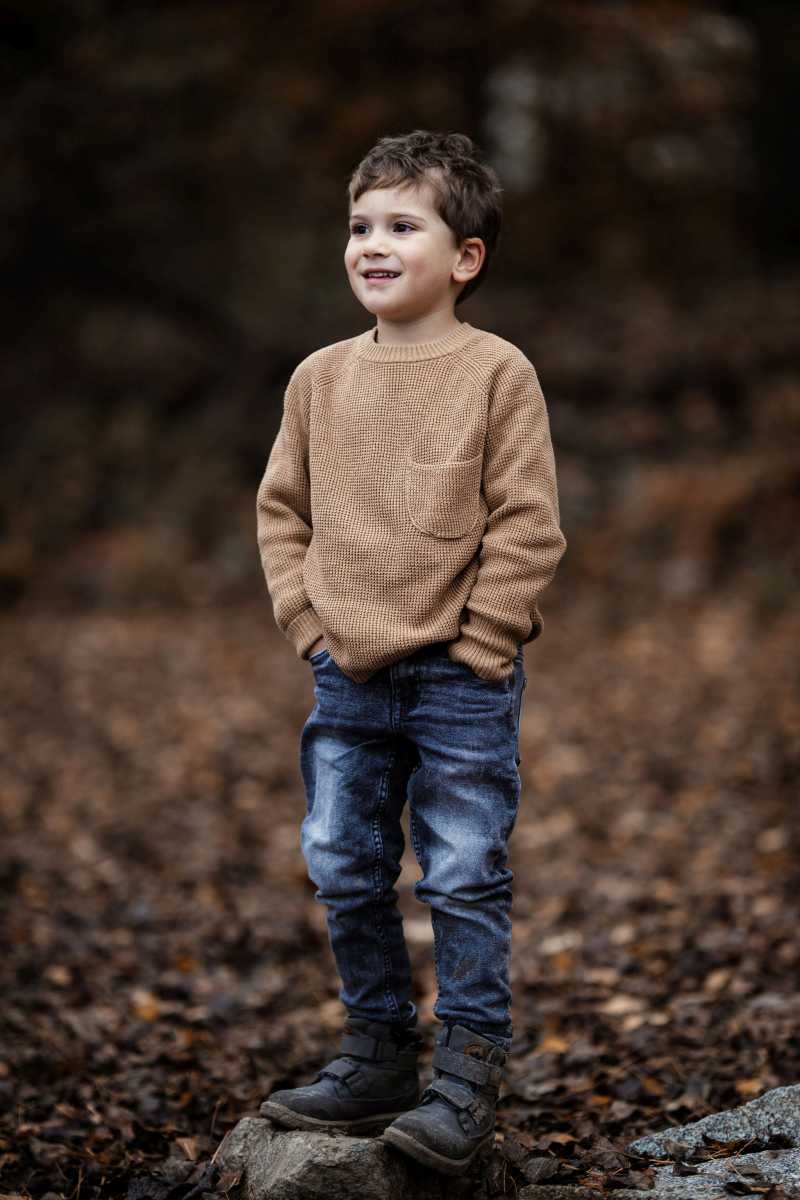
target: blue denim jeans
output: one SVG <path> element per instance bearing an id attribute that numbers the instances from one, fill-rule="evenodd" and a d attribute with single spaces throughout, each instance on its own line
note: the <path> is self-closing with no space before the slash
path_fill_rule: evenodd
<path id="1" fill-rule="evenodd" d="M 520 792 L 519 721 L 525 679 L 521 644 L 510 677 L 497 682 L 480 679 L 467 665 L 450 661 L 447 642 L 440 641 L 379 670 L 365 683 L 352 682 L 325 649 L 312 656 L 316 702 L 301 733 L 300 764 L 308 804 L 300 841 L 317 899 L 325 904 L 330 941 L 341 980 L 340 997 L 349 1017 L 414 1026 L 418 1014 L 411 998 L 410 966 L 395 889 L 404 847 L 401 814 L 407 799 L 412 843 L 422 873 L 413 894 L 431 908 L 438 996 L 433 1013 L 444 1023 L 458 1023 L 509 1048 L 512 1033 L 508 974 L 512 872 L 507 865 L 507 843 L 516 819 Z"/>

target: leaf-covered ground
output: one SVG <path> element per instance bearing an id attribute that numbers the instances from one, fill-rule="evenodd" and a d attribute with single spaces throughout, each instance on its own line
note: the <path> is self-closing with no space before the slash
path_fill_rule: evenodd
<path id="1" fill-rule="evenodd" d="M 0 1193 L 87 1199 L 137 1195 L 137 1179 L 155 1175 L 169 1158 L 175 1196 L 192 1189 L 173 1182 L 200 1168 L 224 1133 L 274 1086 L 305 1081 L 335 1048 L 342 1015 L 321 906 L 314 901 L 297 843 L 304 800 L 297 759 L 300 728 L 313 702 L 312 674 L 277 633 L 267 605 L 131 615 L 18 614 L 2 624 L 2 934 L 0 1040 Z M 788 609 L 758 621 L 742 592 L 677 603 L 620 621 L 595 601 L 564 597 L 553 585 L 542 639 L 526 647 L 526 688 L 521 733 L 523 801 L 513 840 L 515 1040 L 498 1122 L 511 1165 L 526 1153 L 558 1159 L 557 1180 L 646 1187 L 647 1167 L 622 1153 L 633 1136 L 745 1101 L 767 1088 L 800 1080 L 799 867 L 800 699 L 797 670 L 800 617 Z M 400 882 L 424 1031 L 434 1034 L 429 914 L 409 894 L 417 871 L 409 852 Z M 513 1191 L 513 1168 L 496 1185 Z"/>

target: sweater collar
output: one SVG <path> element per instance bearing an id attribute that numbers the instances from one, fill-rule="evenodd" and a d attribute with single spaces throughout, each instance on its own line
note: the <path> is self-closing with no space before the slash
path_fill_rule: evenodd
<path id="1" fill-rule="evenodd" d="M 460 349 L 475 331 L 468 323 L 462 322 L 444 336 L 428 342 L 408 344 L 395 344 L 379 343 L 375 341 L 376 326 L 357 337 L 358 348 L 356 353 L 358 357 L 379 362 L 403 362 L 420 361 L 440 357 Z"/>

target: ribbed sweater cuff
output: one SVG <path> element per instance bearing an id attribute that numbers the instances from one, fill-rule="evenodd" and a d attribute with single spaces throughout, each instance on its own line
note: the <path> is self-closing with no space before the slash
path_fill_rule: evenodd
<path id="1" fill-rule="evenodd" d="M 285 632 L 288 639 L 294 644 L 298 656 L 305 659 L 307 650 L 325 633 L 314 608 L 310 606 L 300 613 L 288 626 Z"/>
<path id="2" fill-rule="evenodd" d="M 484 619 L 471 614 L 468 625 L 462 630 L 461 636 L 449 645 L 448 653 L 451 660 L 466 663 L 479 677 L 492 681 L 499 681 L 513 674 L 513 660 L 518 645 L 513 637 L 501 633 L 495 625 Z M 508 648 L 504 650 L 497 650 L 497 643 L 502 640 L 508 642 Z"/>

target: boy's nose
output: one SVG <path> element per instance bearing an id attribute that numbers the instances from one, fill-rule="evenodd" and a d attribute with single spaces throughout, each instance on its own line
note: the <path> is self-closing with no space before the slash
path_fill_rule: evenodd
<path id="1" fill-rule="evenodd" d="M 362 243 L 362 252 L 365 256 L 378 255 L 385 255 L 387 252 L 387 248 L 384 242 L 381 234 L 373 233 Z"/>

